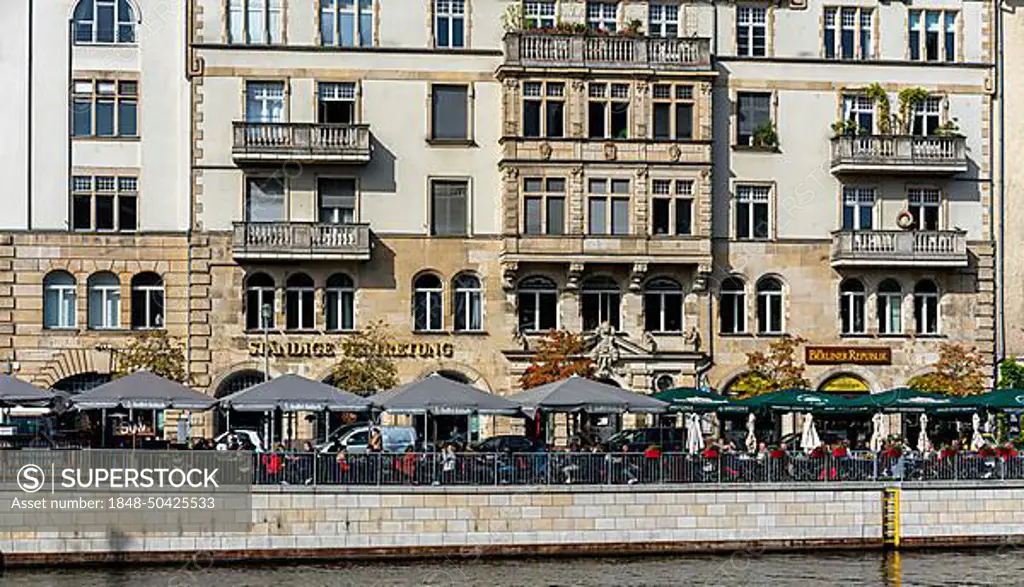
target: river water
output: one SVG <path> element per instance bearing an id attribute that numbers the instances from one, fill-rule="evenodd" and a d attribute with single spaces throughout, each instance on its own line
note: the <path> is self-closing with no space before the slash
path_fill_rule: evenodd
<path id="1" fill-rule="evenodd" d="M 537 587 L 562 586 L 746 586 L 794 587 L 825 585 L 875 587 L 1024 585 L 1024 547 L 997 550 L 937 551 L 890 554 L 878 552 L 826 552 L 818 554 L 743 554 L 703 556 L 686 556 L 465 560 L 454 558 L 444 561 L 396 562 L 282 566 L 216 567 L 199 561 L 178 567 L 109 569 L 8 571 L 0 577 L 1 587 L 210 587 L 305 587 L 338 586 L 371 587 L 430 585 L 434 586 Z"/>

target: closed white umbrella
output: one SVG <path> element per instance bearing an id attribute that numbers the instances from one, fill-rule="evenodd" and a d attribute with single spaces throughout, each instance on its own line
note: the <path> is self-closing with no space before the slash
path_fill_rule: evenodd
<path id="1" fill-rule="evenodd" d="M 813 415 L 811 414 L 806 414 L 804 421 L 803 430 L 801 438 L 801 446 L 804 452 L 808 454 L 811 452 L 821 444 L 814 422 Z"/>
<path id="2" fill-rule="evenodd" d="M 975 413 L 972 417 L 972 438 L 970 447 L 972 451 L 979 451 L 985 444 L 985 440 L 980 431 L 981 421 L 979 414 Z"/>
<path id="3" fill-rule="evenodd" d="M 997 430 L 995 413 L 989 412 L 987 416 L 986 421 L 984 426 L 984 430 L 985 434 L 991 435 L 995 436 Z"/>
<path id="4" fill-rule="evenodd" d="M 747 422 L 747 434 L 745 438 L 745 447 L 749 453 L 756 453 L 758 446 L 758 441 L 756 437 L 755 427 L 756 425 L 756 418 L 754 414 L 749 414 Z"/>
<path id="5" fill-rule="evenodd" d="M 925 414 L 921 414 L 919 421 L 920 423 L 920 430 L 918 438 L 917 447 L 918 451 L 924 454 L 932 451 L 933 448 L 927 433 L 927 429 L 928 418 Z"/>
<path id="6" fill-rule="evenodd" d="M 694 413 L 687 415 L 686 423 L 687 435 L 686 443 L 689 454 L 695 454 L 704 449 L 704 443 L 700 423 L 700 416 Z"/>
<path id="7" fill-rule="evenodd" d="M 883 428 L 883 424 L 884 416 L 880 413 L 876 413 L 872 418 L 873 430 L 870 442 L 871 450 L 876 453 L 880 451 L 885 441 L 885 434 Z"/>

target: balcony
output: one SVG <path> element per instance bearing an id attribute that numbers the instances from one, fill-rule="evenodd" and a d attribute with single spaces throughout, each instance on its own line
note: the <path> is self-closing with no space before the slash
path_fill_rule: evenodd
<path id="1" fill-rule="evenodd" d="M 371 136 L 369 125 L 361 124 L 294 123 L 275 122 L 269 123 L 236 121 L 233 125 L 234 136 L 233 155 L 236 161 L 298 162 L 313 163 L 344 163 L 365 164 L 371 160 Z"/>
<path id="2" fill-rule="evenodd" d="M 675 71 L 710 70 L 710 40 L 706 38 L 654 38 L 580 34 L 563 34 L 534 31 L 510 32 L 504 36 L 505 49 L 504 66 L 524 68 L 577 68 L 600 69 L 643 69 Z"/>
<path id="3" fill-rule="evenodd" d="M 879 231 L 838 231 L 833 233 L 832 259 L 831 263 L 833 267 L 896 266 L 919 267 L 966 267 L 968 263 L 966 235 L 963 231 Z"/>
<path id="4" fill-rule="evenodd" d="M 705 264 L 711 262 L 711 239 L 698 236 L 674 236 L 598 235 L 542 235 L 522 234 L 506 237 L 502 256 L 504 261 L 615 263 L 650 263 Z"/>
<path id="5" fill-rule="evenodd" d="M 238 222 L 234 224 L 233 241 L 233 254 L 235 259 L 258 260 L 343 260 L 365 261 L 370 259 L 371 251 L 369 226 L 365 224 L 327 224 L 308 222 Z"/>
<path id="6" fill-rule="evenodd" d="M 968 168 L 967 163 L 965 138 L 961 136 L 933 136 L 845 135 L 832 138 L 831 169 L 832 173 L 905 173 L 954 174 L 966 172 Z"/>

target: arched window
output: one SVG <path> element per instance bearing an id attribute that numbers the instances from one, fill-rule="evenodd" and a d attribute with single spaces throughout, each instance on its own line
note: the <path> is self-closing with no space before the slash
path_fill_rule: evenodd
<path id="1" fill-rule="evenodd" d="M 682 331 L 684 326 L 683 309 L 683 289 L 677 281 L 666 278 L 651 279 L 646 286 L 644 294 L 644 308 L 645 330 L 649 332 L 662 333 L 677 333 Z"/>
<path id="2" fill-rule="evenodd" d="M 413 312 L 414 316 L 414 330 L 419 331 L 438 331 L 443 329 L 443 284 L 438 276 L 431 274 L 425 274 L 416 278 L 414 285 Z"/>
<path id="3" fill-rule="evenodd" d="M 760 279 L 756 285 L 758 314 L 757 318 L 758 332 L 762 334 L 781 334 L 783 330 L 783 284 L 776 278 L 770 277 Z"/>
<path id="4" fill-rule="evenodd" d="M 354 298 L 355 290 L 353 280 L 347 275 L 338 273 L 329 277 L 326 283 L 324 306 L 326 329 L 333 331 L 348 331 L 354 329 Z"/>
<path id="5" fill-rule="evenodd" d="M 309 276 L 303 273 L 298 273 L 289 277 L 286 283 L 285 293 L 286 297 L 285 304 L 286 330 L 300 330 L 311 329 L 315 326 L 314 303 L 314 282 Z"/>
<path id="6" fill-rule="evenodd" d="M 840 284 L 840 310 L 841 330 L 842 334 L 865 334 L 865 287 L 858 279 L 847 279 Z"/>
<path id="7" fill-rule="evenodd" d="M 158 329 L 164 327 L 164 313 L 165 303 L 164 284 L 162 279 L 158 274 L 151 272 L 145 272 L 134 276 L 131 282 L 132 296 L 131 303 L 132 327 L 139 329 Z"/>
<path id="8" fill-rule="evenodd" d="M 523 279 L 519 282 L 517 294 L 518 308 L 518 322 L 520 332 L 538 332 L 558 328 L 558 295 L 556 285 L 552 280 L 542 277 L 536 276 Z"/>
<path id="9" fill-rule="evenodd" d="M 245 306 L 247 330 L 257 330 L 265 327 L 269 329 L 274 327 L 274 317 L 275 281 L 265 273 L 254 273 L 246 278 L 245 287 L 246 291 Z"/>
<path id="10" fill-rule="evenodd" d="M 609 277 L 594 277 L 584 282 L 581 291 L 581 311 L 584 330 L 595 330 L 602 324 L 606 322 L 617 331 L 620 327 L 620 310 L 621 292 L 617 283 Z"/>
<path id="11" fill-rule="evenodd" d="M 135 17 L 134 10 L 128 0 L 80 0 L 74 11 L 74 42 L 80 44 L 103 43 L 135 43 Z"/>
<path id="12" fill-rule="evenodd" d="M 731 277 L 723 281 L 720 290 L 720 331 L 724 334 L 738 334 L 746 332 L 746 305 L 744 284 L 739 278 Z"/>
<path id="13" fill-rule="evenodd" d="M 477 277 L 469 274 L 460 274 L 454 281 L 454 296 L 455 318 L 454 330 L 459 331 L 482 331 L 482 291 L 480 281 Z"/>
<path id="14" fill-rule="evenodd" d="M 70 394 L 77 394 L 94 388 L 111 381 L 111 375 L 94 372 L 87 372 L 73 375 L 63 378 L 52 385 L 52 389 Z"/>
<path id="15" fill-rule="evenodd" d="M 77 324 L 76 317 L 76 282 L 74 276 L 64 271 L 54 271 L 46 275 L 43 282 L 44 296 L 44 327 L 49 328 L 75 328 Z"/>
<path id="16" fill-rule="evenodd" d="M 915 285 L 914 296 L 915 330 L 917 334 L 926 335 L 939 334 L 939 290 L 932 280 L 922 280 Z"/>
<path id="17" fill-rule="evenodd" d="M 215 397 L 221 398 L 264 382 L 264 374 L 260 371 L 249 369 L 233 372 L 225 378 L 218 386 L 215 393 Z"/>
<path id="18" fill-rule="evenodd" d="M 892 279 L 886 279 L 878 286 L 877 301 L 878 327 L 879 334 L 892 335 L 902 333 L 902 315 L 901 311 L 902 299 L 902 293 L 900 284 Z"/>
<path id="19" fill-rule="evenodd" d="M 89 296 L 88 301 L 88 324 L 90 329 L 115 329 L 120 327 L 121 300 L 120 295 L 120 282 L 117 276 L 109 272 L 100 272 L 90 276 L 87 283 Z"/>

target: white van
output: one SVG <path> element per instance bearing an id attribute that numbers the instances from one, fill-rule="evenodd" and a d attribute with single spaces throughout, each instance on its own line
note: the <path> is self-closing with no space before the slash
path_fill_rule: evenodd
<path id="1" fill-rule="evenodd" d="M 228 450 L 228 447 L 232 444 L 232 440 L 236 440 L 241 445 L 243 440 L 246 440 L 255 447 L 254 452 L 260 453 L 264 452 L 264 448 L 263 443 L 259 435 L 256 431 L 243 429 L 235 429 L 223 433 L 214 439 L 214 445 L 217 450 Z"/>
<path id="2" fill-rule="evenodd" d="M 322 453 L 335 453 L 343 449 L 349 453 L 358 454 L 367 453 L 371 425 L 359 425 L 344 428 L 337 433 L 333 440 L 319 446 L 318 451 Z M 383 452 L 398 453 L 404 452 L 409 448 L 416 449 L 418 437 L 415 429 L 411 427 L 387 426 L 378 426 L 382 433 L 383 447 Z"/>

